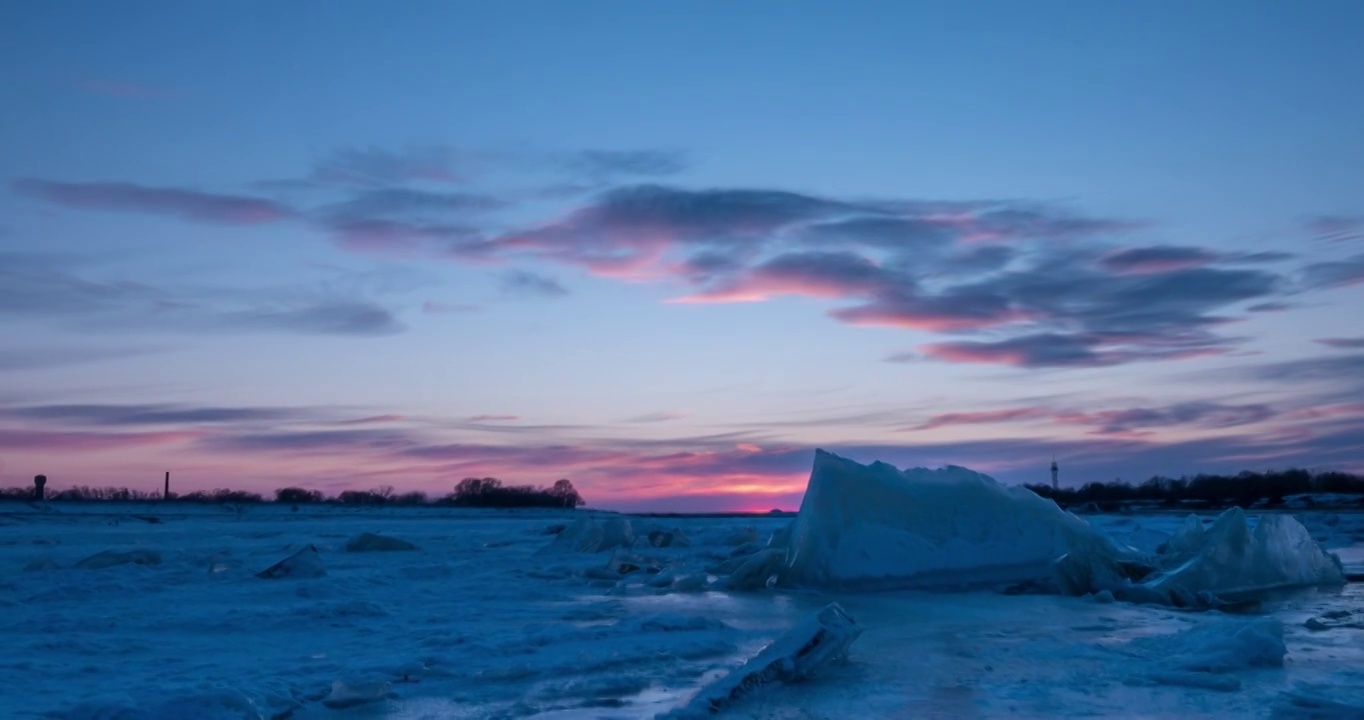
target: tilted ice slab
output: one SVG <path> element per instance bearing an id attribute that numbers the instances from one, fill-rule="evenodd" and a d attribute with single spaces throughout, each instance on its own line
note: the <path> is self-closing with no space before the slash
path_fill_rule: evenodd
<path id="1" fill-rule="evenodd" d="M 846 656 L 849 646 L 861 634 L 862 628 L 838 603 L 831 603 L 818 612 L 805 618 L 742 665 L 703 688 L 684 706 L 661 717 L 678 720 L 714 714 L 759 688 L 770 683 L 798 681 L 810 678 L 831 662 Z"/>
<path id="2" fill-rule="evenodd" d="M 1244 511 L 1236 506 L 1223 512 L 1206 531 L 1196 519 L 1188 520 L 1169 542 L 1162 558 L 1162 571 L 1141 584 L 1177 605 L 1206 604 L 1198 600 L 1210 594 L 1223 601 L 1245 598 L 1275 590 L 1311 586 L 1344 584 L 1346 579 L 1343 567 L 1338 557 L 1324 549 L 1301 523 L 1289 514 L 1267 514 L 1261 517 L 1252 530 Z"/>
<path id="3" fill-rule="evenodd" d="M 981 585 L 1050 579 L 1054 559 L 1080 549 L 1084 555 L 1117 561 L 1127 552 L 1082 520 L 1024 488 L 1008 487 L 985 475 L 956 466 L 935 470 L 919 468 L 902 471 L 880 461 L 866 466 L 817 449 L 811 476 L 788 542 L 786 564 L 779 576 L 782 584 L 853 587 L 941 587 Z"/>

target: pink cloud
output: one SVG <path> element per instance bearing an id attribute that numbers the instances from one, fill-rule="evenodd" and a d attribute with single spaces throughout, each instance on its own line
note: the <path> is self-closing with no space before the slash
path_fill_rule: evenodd
<path id="1" fill-rule="evenodd" d="M 822 280 L 815 278 L 777 277 L 765 277 L 759 274 L 742 282 L 725 287 L 685 296 L 668 299 L 667 303 L 686 304 L 713 304 L 763 302 L 779 296 L 800 296 L 818 299 L 841 299 L 855 293 L 857 289 L 835 280 Z"/>
<path id="2" fill-rule="evenodd" d="M 1038 407 L 1023 407 L 992 411 L 963 412 L 935 415 L 925 422 L 911 429 L 926 430 L 955 425 L 990 424 L 1024 420 L 1042 419 L 1055 415 L 1055 410 Z"/>

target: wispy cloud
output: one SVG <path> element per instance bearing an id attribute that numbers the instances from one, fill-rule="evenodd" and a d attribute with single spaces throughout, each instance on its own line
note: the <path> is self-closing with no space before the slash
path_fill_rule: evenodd
<path id="1" fill-rule="evenodd" d="M 397 150 L 389 150 L 377 147 L 345 147 L 336 149 L 317 159 L 312 174 L 315 181 L 347 185 L 379 186 L 421 181 L 439 183 L 458 183 L 464 180 L 463 158 L 460 152 L 449 146 L 430 145 L 426 146 L 411 146 Z"/>
<path id="2" fill-rule="evenodd" d="M 1307 289 L 1331 289 L 1364 283 L 1364 252 L 1344 259 L 1315 263 L 1306 266 L 1302 272 L 1303 283 Z"/>
<path id="3" fill-rule="evenodd" d="M 143 446 L 183 442 L 195 439 L 199 433 L 177 431 L 167 432 L 93 432 L 7 428 L 0 427 L 0 449 L 12 451 L 77 452 L 96 452 Z"/>
<path id="4" fill-rule="evenodd" d="M 1126 434 L 1134 431 L 1175 427 L 1226 428 L 1263 422 L 1280 414 L 1270 406 L 1263 404 L 1245 404 L 1237 405 L 1209 402 L 1190 402 L 1161 407 L 1135 407 L 1111 409 L 1082 410 L 1041 406 L 1026 406 L 984 411 L 947 413 L 934 416 L 909 430 L 926 431 L 950 426 L 1031 422 L 1042 422 L 1091 427 L 1096 434 Z"/>
<path id="5" fill-rule="evenodd" d="M 502 276 L 501 285 L 502 290 L 505 294 L 522 297 L 531 297 L 554 298 L 566 296 L 570 292 L 557 279 L 522 270 L 514 270 L 506 273 Z"/>
<path id="6" fill-rule="evenodd" d="M 1330 347 L 1340 349 L 1364 349 L 1364 337 L 1356 337 L 1352 338 L 1321 338 L 1314 341 L 1318 343 Z"/>
<path id="7" fill-rule="evenodd" d="M 397 423 L 406 420 L 406 416 L 395 414 L 383 414 L 358 418 L 332 421 L 330 424 L 337 426 L 350 426 Z"/>
<path id="8" fill-rule="evenodd" d="M 1237 340 L 1222 338 L 1200 331 L 1192 331 L 1174 335 L 1127 333 L 1093 333 L 1071 334 L 1043 333 L 1019 336 L 995 341 L 954 341 L 929 344 L 920 349 L 926 357 L 948 362 L 1008 365 L 1027 368 L 1102 367 L 1144 361 L 1188 359 L 1221 355 L 1230 351 Z"/>
<path id="9" fill-rule="evenodd" d="M 402 331 L 404 326 L 389 309 L 357 295 L 335 291 L 304 292 L 294 288 L 270 290 L 159 287 L 133 281 L 91 278 L 77 273 L 84 269 L 78 259 L 27 253 L 0 254 L 0 313 L 63 319 L 85 328 L 97 327 L 103 329 L 139 327 L 190 332 L 259 331 L 343 335 L 381 335 Z"/>
<path id="10" fill-rule="evenodd" d="M 389 309 L 368 301 L 325 298 L 299 305 L 275 307 L 263 307 L 227 313 L 220 317 L 223 327 L 238 327 L 252 329 L 285 331 L 306 334 L 331 335 L 386 335 L 401 332 L 406 328 Z"/>
<path id="11" fill-rule="evenodd" d="M 1157 273 L 1193 267 L 1202 267 L 1213 263 L 1219 258 L 1218 254 L 1204 248 L 1175 246 L 1150 246 L 1129 248 L 1116 251 L 1104 257 L 1101 262 L 1106 269 L 1116 272 L 1133 273 Z"/>
<path id="12" fill-rule="evenodd" d="M 108 347 L 44 346 L 7 346 L 0 349 L 0 371 L 14 371 L 52 368 L 146 355 L 163 351 L 157 348 L 143 347 Z"/>
<path id="13" fill-rule="evenodd" d="M 276 222 L 294 216 L 292 209 L 269 199 L 247 196 L 209 193 L 179 188 L 151 187 L 118 182 L 78 183 L 60 182 L 29 178 L 15 181 L 11 186 L 15 192 L 54 204 L 73 208 L 166 215 L 197 222 L 243 225 L 251 225 Z"/>
<path id="14" fill-rule="evenodd" d="M 301 417 L 299 412 L 282 408 L 189 406 L 145 404 L 137 405 L 78 405 L 68 404 L 28 406 L 0 409 L 0 417 L 96 426 L 173 425 L 231 424 L 258 421 L 273 421 Z"/>
<path id="15" fill-rule="evenodd" d="M 685 153 L 678 151 L 656 150 L 584 150 L 556 156 L 558 161 L 570 174 L 578 175 L 595 182 L 606 182 L 621 177 L 642 177 L 675 175 L 686 170 L 689 166 Z"/>
<path id="16" fill-rule="evenodd" d="M 671 411 L 658 412 L 645 414 L 630 418 L 625 422 L 634 423 L 660 423 L 678 420 L 686 418 L 686 414 L 681 412 Z"/>
<path id="17" fill-rule="evenodd" d="M 1349 354 L 1347 355 L 1330 355 L 1244 366 L 1238 369 L 1239 374 L 1255 379 L 1282 382 L 1344 382 L 1354 387 L 1364 389 L 1364 354 Z"/>
<path id="18" fill-rule="evenodd" d="M 1317 239 L 1329 242 L 1343 242 L 1364 239 L 1364 216 L 1340 215 L 1322 215 L 1309 218 L 1304 221 L 1304 226 L 1308 233 Z"/>
<path id="19" fill-rule="evenodd" d="M 480 213 L 505 208 L 511 203 L 507 200 L 483 194 L 463 192 L 437 192 L 401 187 L 384 187 L 359 191 L 343 201 L 323 207 L 319 212 L 324 215 L 341 218 L 367 218 L 393 216 L 408 217 L 415 215 L 437 215 Z"/>

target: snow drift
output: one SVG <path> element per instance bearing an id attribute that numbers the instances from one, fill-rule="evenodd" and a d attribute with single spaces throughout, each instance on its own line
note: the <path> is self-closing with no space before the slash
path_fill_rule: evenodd
<path id="1" fill-rule="evenodd" d="M 865 466 L 818 449 L 806 491 L 786 549 L 786 563 L 779 576 L 781 584 L 846 587 L 932 587 L 973 586 L 1050 579 L 1053 561 L 1073 550 L 1084 549 L 1087 555 L 1116 562 L 1129 554 L 1084 521 L 1026 489 L 1008 487 L 983 474 L 955 466 L 934 470 L 919 468 L 902 471 L 880 462 Z"/>

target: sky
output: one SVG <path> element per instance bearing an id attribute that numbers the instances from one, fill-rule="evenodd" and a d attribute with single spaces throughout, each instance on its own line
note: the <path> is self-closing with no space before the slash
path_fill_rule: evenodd
<path id="1" fill-rule="evenodd" d="M 113 485 L 155 490 L 169 469 L 176 489 L 394 488 L 442 494 L 469 475 L 540 486 L 568 477 L 595 508 L 669 511 L 794 509 L 816 449 L 904 466 L 966 465 L 1011 483 L 1046 482 L 1055 457 L 1064 484 L 1291 467 L 1364 471 L 1364 43 L 1360 2 L 629 2 L 50 2 L 0 6 L 0 485 Z"/>

